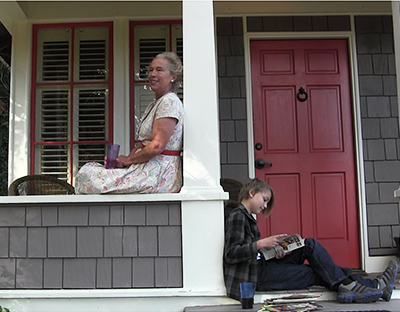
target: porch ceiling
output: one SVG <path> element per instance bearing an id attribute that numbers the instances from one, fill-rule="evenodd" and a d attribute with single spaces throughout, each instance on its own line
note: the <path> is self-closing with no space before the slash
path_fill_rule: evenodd
<path id="1" fill-rule="evenodd" d="M 326 13 L 335 14 L 351 13 L 380 14 L 391 13 L 391 1 L 346 1 L 342 0 L 336 1 L 315 0 L 307 1 L 285 1 L 287 0 L 279 1 L 223 1 L 214 1 L 214 6 L 215 14 L 219 15 L 226 14 L 255 14 L 260 15 L 260 13 L 265 14 L 328 14 Z"/>
<path id="2" fill-rule="evenodd" d="M 32 20 L 39 19 L 46 19 L 51 20 L 57 18 L 69 19 L 90 18 L 106 18 L 118 16 L 134 16 L 138 18 L 150 18 L 154 19 L 159 18 L 180 18 L 182 15 L 182 0 L 162 1 L 134 1 L 17 1 L 21 9 L 25 14 L 27 18 Z M 267 14 L 329 14 L 357 13 L 374 14 L 391 13 L 391 1 L 327 1 L 323 0 L 301 1 L 244 1 L 234 0 L 230 1 L 222 0 L 220 1 L 214 1 L 214 12 L 216 15 L 235 14 L 260 14 L 260 12 Z"/>
<path id="3" fill-rule="evenodd" d="M 167 16 L 172 18 L 179 18 L 182 14 L 182 1 L 17 1 L 27 18 L 32 20 L 39 19 L 49 19 L 47 20 L 59 19 L 96 18 L 96 19 L 123 16 L 147 17 L 151 17 L 154 19 Z"/>

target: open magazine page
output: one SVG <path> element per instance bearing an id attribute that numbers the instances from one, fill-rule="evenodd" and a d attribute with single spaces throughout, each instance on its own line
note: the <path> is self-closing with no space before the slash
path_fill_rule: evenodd
<path id="1" fill-rule="evenodd" d="M 298 234 L 294 234 L 288 236 L 284 238 L 280 244 L 276 247 L 269 249 L 264 248 L 260 249 L 260 251 L 263 255 L 266 260 L 268 260 L 272 258 L 275 258 L 277 248 L 283 248 L 285 252 L 289 252 L 296 249 L 300 248 L 304 246 L 304 239 Z"/>

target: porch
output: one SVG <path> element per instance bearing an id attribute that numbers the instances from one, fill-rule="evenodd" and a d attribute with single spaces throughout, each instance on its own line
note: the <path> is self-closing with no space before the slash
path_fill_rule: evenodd
<path id="1" fill-rule="evenodd" d="M 335 301 L 328 301 L 318 302 L 324 307 L 318 311 L 328 311 L 332 312 L 341 311 L 351 311 L 378 312 L 376 311 L 386 312 L 384 311 L 396 312 L 400 311 L 400 300 L 391 300 L 390 302 L 380 301 L 375 303 L 363 304 L 342 304 Z M 223 306 L 192 307 L 185 308 L 184 312 L 228 312 L 253 311 L 257 311 L 262 308 L 263 304 L 255 304 L 252 309 L 247 310 L 243 310 L 240 304 L 235 304 L 237 305 Z"/>

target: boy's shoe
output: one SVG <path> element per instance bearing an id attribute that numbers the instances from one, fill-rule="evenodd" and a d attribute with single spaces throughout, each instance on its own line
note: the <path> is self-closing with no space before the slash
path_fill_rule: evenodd
<path id="1" fill-rule="evenodd" d="M 353 302 L 360 303 L 365 303 L 374 302 L 378 300 L 384 294 L 382 289 L 371 288 L 363 285 L 358 281 L 354 281 L 348 285 L 340 284 L 338 288 L 337 300 L 342 303 L 349 303 Z"/>
<path id="2" fill-rule="evenodd" d="M 377 276 L 376 280 L 377 278 L 379 288 L 383 289 L 383 293 L 382 298 L 386 301 L 390 301 L 393 290 L 393 283 L 395 282 L 397 275 L 398 269 L 398 265 L 396 260 L 392 259 L 383 273 Z"/>

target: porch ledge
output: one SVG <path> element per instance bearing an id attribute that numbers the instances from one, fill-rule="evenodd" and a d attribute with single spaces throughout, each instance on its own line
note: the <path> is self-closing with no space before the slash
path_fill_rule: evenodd
<path id="1" fill-rule="evenodd" d="M 201 297 L 205 296 L 218 297 L 226 297 L 226 293 L 225 288 L 223 288 L 212 290 L 198 290 L 179 288 L 172 288 L 166 289 L 158 288 L 156 289 L 80 289 L 74 289 L 68 290 L 64 289 L 54 290 L 23 290 L 19 289 L 13 290 L 0 290 L 0 299 L 4 299 L 11 298 L 15 299 L 22 298 L 27 299 L 52 298 L 50 299 L 73 298 L 134 298 L 157 297 Z"/>
<path id="2" fill-rule="evenodd" d="M 183 187 L 180 193 L 169 193 L 147 194 L 118 194 L 96 195 L 41 195 L 19 196 L 0 196 L 0 204 L 10 204 L 33 203 L 94 203 L 99 202 L 103 203 L 108 202 L 158 202 L 179 201 L 183 202 L 188 201 L 216 201 L 229 199 L 229 193 L 223 191 L 222 187 L 218 186 L 212 187 L 197 186 L 195 187 Z"/>

